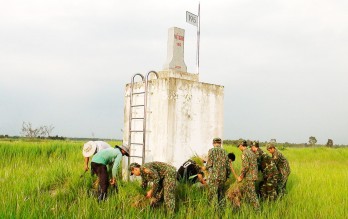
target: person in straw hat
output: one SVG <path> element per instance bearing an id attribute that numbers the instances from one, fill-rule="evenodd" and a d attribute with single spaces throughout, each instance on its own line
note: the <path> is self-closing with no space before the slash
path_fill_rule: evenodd
<path id="1" fill-rule="evenodd" d="M 91 157 L 98 152 L 104 149 L 113 148 L 109 144 L 103 141 L 89 141 L 84 144 L 82 152 L 84 157 L 84 170 L 85 172 L 89 170 L 89 163 L 90 157 Z"/>
<path id="2" fill-rule="evenodd" d="M 108 186 L 109 186 L 109 177 L 107 171 L 107 165 L 112 164 L 113 162 L 112 171 L 112 178 L 110 181 L 111 186 L 116 184 L 116 178 L 118 170 L 118 168 L 122 159 L 123 155 L 129 156 L 129 149 L 127 145 L 122 145 L 120 146 L 116 145 L 115 148 L 110 148 L 102 150 L 95 154 L 92 159 L 91 165 L 91 169 L 92 175 L 96 174 L 98 176 L 100 187 L 100 192 L 98 196 L 98 200 L 101 201 L 106 199 Z"/>

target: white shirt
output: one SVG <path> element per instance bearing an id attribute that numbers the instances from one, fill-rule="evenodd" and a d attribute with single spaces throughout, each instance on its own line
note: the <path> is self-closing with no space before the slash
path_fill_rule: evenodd
<path id="1" fill-rule="evenodd" d="M 93 141 L 95 142 L 97 146 L 97 151 L 95 152 L 99 152 L 101 150 L 109 148 L 112 148 L 112 146 L 111 146 L 107 143 L 103 141 Z"/>

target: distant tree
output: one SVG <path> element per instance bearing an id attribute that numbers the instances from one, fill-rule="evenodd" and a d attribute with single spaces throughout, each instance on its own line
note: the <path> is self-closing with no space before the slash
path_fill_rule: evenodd
<path id="1" fill-rule="evenodd" d="M 284 149 L 290 147 L 290 143 L 286 142 L 283 144 L 283 147 Z"/>
<path id="2" fill-rule="evenodd" d="M 47 137 L 51 136 L 51 134 L 54 128 L 51 124 L 50 126 L 43 126 L 42 129 L 42 134 L 40 134 Z"/>
<path id="3" fill-rule="evenodd" d="M 271 138 L 270 143 L 276 143 L 277 142 L 276 139 L 272 139 Z"/>
<path id="4" fill-rule="evenodd" d="M 333 140 L 332 139 L 328 139 L 328 140 L 326 144 L 327 147 L 333 147 Z"/>
<path id="5" fill-rule="evenodd" d="M 313 146 L 317 143 L 317 139 L 313 136 L 310 136 L 309 139 L 309 143 L 312 147 Z"/>
<path id="6" fill-rule="evenodd" d="M 33 128 L 32 124 L 29 122 L 23 122 L 22 125 L 21 133 L 23 136 L 32 138 L 37 137 L 40 133 L 42 131 L 37 128 Z"/>
<path id="7" fill-rule="evenodd" d="M 65 140 L 66 138 L 62 136 L 59 137 L 58 135 L 54 136 L 49 136 L 48 139 L 57 140 Z"/>
<path id="8" fill-rule="evenodd" d="M 49 137 L 54 128 L 52 125 L 48 126 L 41 126 L 37 128 L 34 128 L 30 122 L 23 122 L 22 124 L 21 133 L 23 136 L 31 138 L 44 137 L 46 136 Z"/>

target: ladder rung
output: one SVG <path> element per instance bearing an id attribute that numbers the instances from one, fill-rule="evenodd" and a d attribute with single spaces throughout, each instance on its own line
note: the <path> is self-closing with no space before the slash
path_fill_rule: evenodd
<path id="1" fill-rule="evenodd" d="M 145 132 L 142 130 L 130 130 L 130 132 Z"/>
<path id="2" fill-rule="evenodd" d="M 143 158 L 142 156 L 128 156 L 130 157 Z"/>
<path id="3" fill-rule="evenodd" d="M 146 105 L 133 105 L 130 107 L 141 107 Z"/>
<path id="4" fill-rule="evenodd" d="M 134 118 L 130 118 L 133 119 L 146 119 L 143 117 L 136 117 Z"/>
<path id="5" fill-rule="evenodd" d="M 138 94 L 144 94 L 146 92 L 136 92 L 132 93 L 133 95 Z"/>
<path id="6" fill-rule="evenodd" d="M 131 143 L 131 145 L 143 145 L 143 143 Z"/>

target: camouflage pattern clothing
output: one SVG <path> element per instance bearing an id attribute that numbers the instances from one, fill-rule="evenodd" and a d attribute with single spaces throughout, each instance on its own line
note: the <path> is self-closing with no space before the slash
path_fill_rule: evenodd
<path id="1" fill-rule="evenodd" d="M 208 155 L 208 160 L 206 165 L 206 169 L 209 173 L 208 180 L 209 201 L 214 207 L 218 207 L 218 206 L 222 207 L 225 205 L 225 201 L 224 197 L 225 193 L 225 183 L 227 179 L 230 174 L 230 170 L 228 158 L 227 154 L 225 150 L 219 146 L 217 146 L 209 150 Z"/>
<path id="2" fill-rule="evenodd" d="M 257 161 L 257 156 L 252 152 L 248 149 L 244 149 L 241 156 L 242 158 L 242 168 L 240 177 L 242 178 L 241 185 L 240 189 L 243 197 L 243 201 L 251 203 L 254 209 L 254 210 L 258 211 L 260 210 L 260 206 L 255 189 L 255 182 L 258 178 Z"/>
<path id="3" fill-rule="evenodd" d="M 275 200 L 277 197 L 277 186 L 279 174 L 279 172 L 277 168 L 275 163 L 271 157 L 259 148 L 258 148 L 256 153 L 257 157 L 258 169 L 262 172 L 263 180 L 261 181 L 259 186 L 260 190 L 260 194 L 262 199 Z"/>
<path id="4" fill-rule="evenodd" d="M 157 204 L 161 199 L 164 195 L 164 202 L 169 213 L 173 213 L 175 208 L 175 201 L 176 179 L 176 168 L 168 164 L 161 162 L 151 162 L 149 163 L 145 163 L 142 167 L 141 165 L 140 171 L 142 179 L 142 187 L 145 189 L 147 186 L 148 182 L 153 182 L 153 194 L 154 200 L 152 204 Z"/>
<path id="5" fill-rule="evenodd" d="M 286 185 L 290 171 L 290 167 L 288 162 L 286 158 L 275 148 L 275 152 L 272 155 L 272 157 L 280 173 L 279 175 L 279 179 L 278 184 L 277 191 L 280 196 L 286 193 Z"/>

